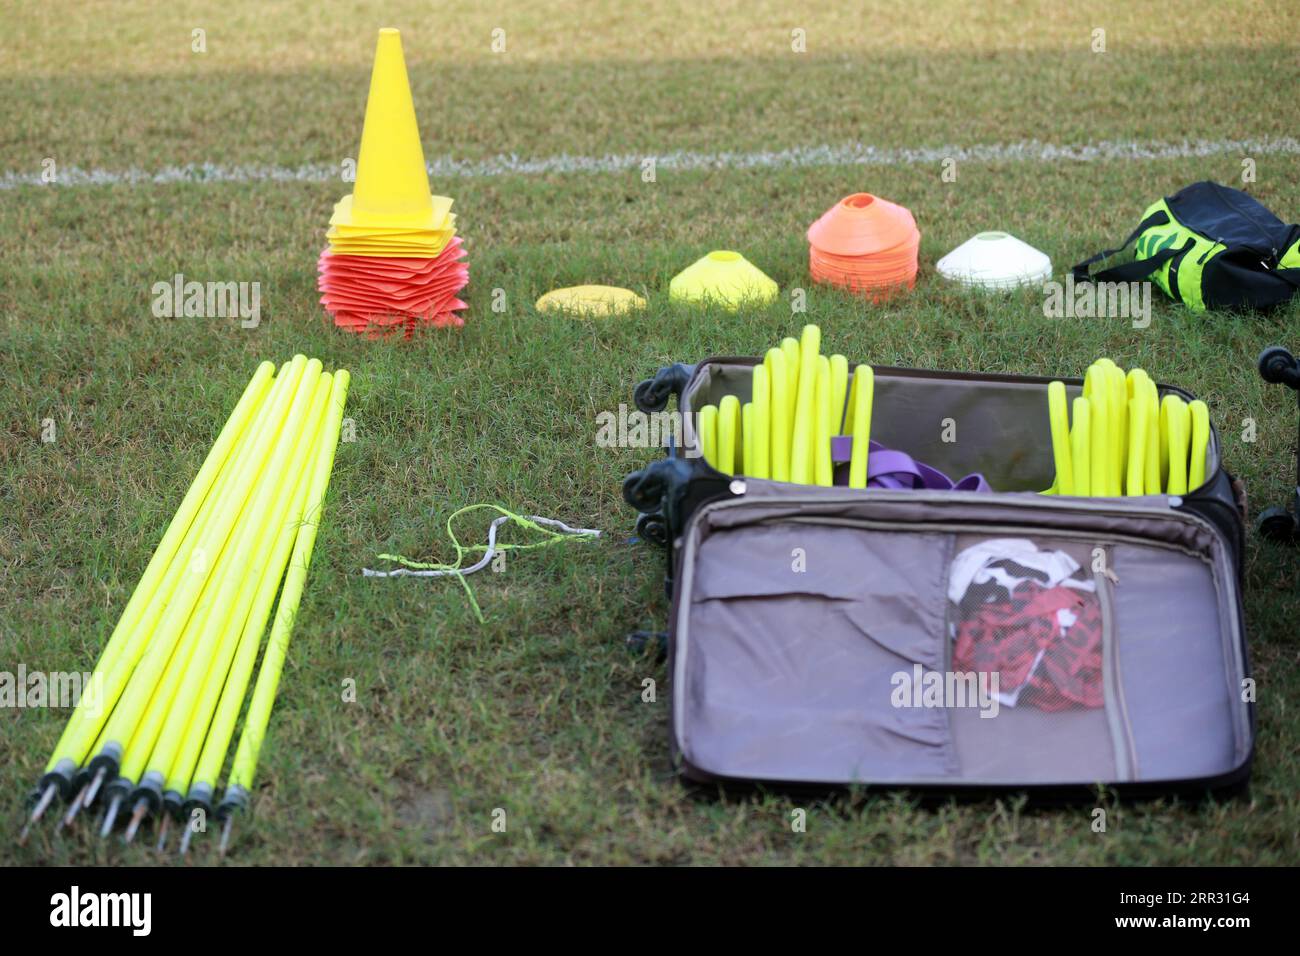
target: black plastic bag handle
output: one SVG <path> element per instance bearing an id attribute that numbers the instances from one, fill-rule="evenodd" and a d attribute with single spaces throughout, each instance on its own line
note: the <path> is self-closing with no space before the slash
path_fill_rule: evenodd
<path id="1" fill-rule="evenodd" d="M 645 413 L 662 412 L 667 406 L 670 397 L 674 397 L 679 401 L 684 390 L 694 372 L 694 366 L 677 363 L 659 370 L 654 376 L 639 383 L 634 389 L 634 403 L 639 410 Z"/>

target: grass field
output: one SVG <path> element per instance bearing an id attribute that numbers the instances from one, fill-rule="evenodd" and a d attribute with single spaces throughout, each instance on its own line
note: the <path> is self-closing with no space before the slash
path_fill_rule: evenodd
<path id="1" fill-rule="evenodd" d="M 1020 799 L 922 809 L 903 795 L 820 801 L 691 793 L 674 779 L 668 761 L 666 701 L 641 703 L 641 680 L 665 680 L 664 666 L 624 648 L 627 631 L 665 626 L 660 552 L 635 543 L 619 483 L 648 453 L 596 446 L 597 413 L 630 401 L 631 386 L 664 363 L 755 352 L 813 320 L 822 326 L 826 351 L 877 364 L 1074 376 L 1103 353 L 1205 398 L 1255 509 L 1285 499 L 1294 462 L 1295 404 L 1291 393 L 1259 382 L 1253 359 L 1270 342 L 1300 346 L 1300 303 L 1272 315 L 1194 315 L 1161 301 L 1147 330 L 1120 319 L 1044 319 L 1039 289 L 996 299 L 954 291 L 933 273 L 934 260 L 981 228 L 1004 228 L 1051 254 L 1057 272 L 1124 237 L 1148 203 L 1200 178 L 1240 186 L 1244 158 L 1257 161 L 1252 192 L 1287 221 L 1300 219 L 1300 155 L 1276 142 L 1295 133 L 1294 79 L 1300 44 L 1273 4 L 1226 2 L 1154 17 L 1126 3 L 1035 4 L 1026 12 L 956 0 L 919 6 L 834 0 L 805 15 L 782 3 L 549 3 L 372 5 L 354 2 L 181 4 L 5 2 L 0 14 L 0 250 L 0 670 L 89 670 L 199 464 L 258 361 L 305 353 L 351 371 L 356 441 L 340 446 L 327 510 L 260 770 L 253 815 L 240 821 L 231 863 L 1211 864 L 1300 862 L 1300 671 L 1294 623 L 1300 613 L 1300 557 L 1250 537 L 1245 602 L 1259 696 L 1257 757 L 1250 796 L 1221 804 L 1114 805 L 1107 834 L 1092 833 L 1090 810 L 1027 810 Z M 357 151 L 376 27 L 401 27 L 427 157 L 485 164 L 496 174 L 435 177 L 434 190 L 454 197 L 472 268 L 467 326 L 395 344 L 336 333 L 317 306 L 315 264 L 332 204 L 349 188 L 337 178 L 268 178 L 267 169 L 331 168 Z M 805 227 L 837 198 L 864 189 L 908 205 L 922 230 L 922 271 L 913 294 L 882 307 L 812 287 L 806 315 L 792 315 L 787 290 L 809 286 Z M 455 583 L 361 578 L 380 551 L 444 559 L 446 515 L 479 501 L 605 530 L 601 541 L 511 557 L 506 573 L 473 580 L 488 620 L 480 627 Z M 687 312 L 667 302 L 668 279 L 711 248 L 739 248 L 783 287 L 768 310 Z M 62 710 L 0 709 L 0 812 L 14 825 L 67 716 Z M 261 282 L 262 323 L 153 317 L 151 286 L 180 272 L 189 279 Z M 628 285 L 650 297 L 644 317 L 598 324 L 536 314 L 531 303 L 548 288 L 586 282 Z M 154 862 L 149 849 L 99 841 L 84 824 L 68 836 L 39 828 L 24 849 L 0 842 L 0 863 Z M 639 163 L 593 172 L 556 160 L 537 172 L 502 172 L 497 157 L 666 157 L 681 151 L 734 156 L 641 179 Z M 60 168 L 123 175 L 205 163 L 240 172 L 205 181 L 27 185 L 48 157 Z M 1077 147 L 1109 142 L 1111 159 L 1069 160 L 1038 148 L 960 160 L 951 183 L 929 152 L 1026 143 Z M 888 163 L 799 165 L 769 154 L 859 143 L 895 151 Z M 809 809 L 807 833 L 790 832 L 791 807 Z M 206 30 L 207 53 L 191 53 L 192 29 Z M 493 809 L 507 810 L 507 833 L 491 832 Z M 340 701 L 344 679 L 357 681 L 357 703 Z M 790 49 L 793 29 L 805 30 L 807 53 Z M 1258 441 L 1240 440 L 1246 418 L 1258 423 Z M 211 838 L 192 859 L 217 862 Z M 44 419 L 57 423 L 54 443 L 40 440 Z M 1274 143 L 1255 154 L 1222 143 Z M 505 53 L 490 49 L 495 28 L 505 30 Z"/>

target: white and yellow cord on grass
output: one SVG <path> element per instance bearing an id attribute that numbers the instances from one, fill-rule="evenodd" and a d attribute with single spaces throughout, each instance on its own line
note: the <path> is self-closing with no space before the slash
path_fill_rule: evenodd
<path id="1" fill-rule="evenodd" d="M 524 516 L 492 504 L 477 504 L 461 508 L 450 515 L 446 523 L 447 533 L 456 551 L 456 560 L 452 563 L 432 563 L 416 562 L 399 555 L 381 554 L 376 558 L 397 563 L 404 566 L 387 571 L 364 568 L 362 574 L 367 577 L 456 577 L 464 589 L 477 620 L 484 624 L 484 616 L 471 588 L 465 578 L 487 567 L 499 553 L 511 550 L 532 550 L 579 540 L 591 540 L 601 536 L 601 531 L 594 529 L 574 528 L 559 520 L 536 515 Z M 456 536 L 452 525 L 457 517 L 477 510 L 488 510 L 500 513 L 489 525 L 487 545 L 463 545 Z M 544 535 L 543 540 L 523 543 L 497 543 L 497 532 L 508 521 Z M 483 552 L 481 559 L 467 567 L 463 566 L 466 555 Z"/>

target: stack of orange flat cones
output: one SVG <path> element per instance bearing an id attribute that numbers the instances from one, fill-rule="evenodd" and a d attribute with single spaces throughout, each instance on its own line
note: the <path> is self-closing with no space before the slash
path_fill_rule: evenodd
<path id="1" fill-rule="evenodd" d="M 327 235 L 329 244 L 318 260 L 320 300 L 339 327 L 367 335 L 412 334 L 419 326 L 461 326 L 465 320 L 457 313 L 467 306 L 458 296 L 468 281 L 468 264 L 456 231 L 451 198 L 432 195 L 398 30 L 382 29 L 379 33 L 353 192 L 336 203 Z"/>
<path id="2" fill-rule="evenodd" d="M 866 193 L 857 193 L 844 198 L 810 226 L 808 233 L 811 275 L 815 281 L 840 286 L 874 301 L 879 301 L 914 285 L 917 272 L 920 235 L 911 212 L 904 207 Z"/>

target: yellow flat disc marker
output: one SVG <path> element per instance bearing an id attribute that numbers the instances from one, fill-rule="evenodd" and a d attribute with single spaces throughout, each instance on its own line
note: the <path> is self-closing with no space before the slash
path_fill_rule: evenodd
<path id="1" fill-rule="evenodd" d="M 537 300 L 535 306 L 538 311 L 556 311 L 577 313 L 587 317 L 604 317 L 626 314 L 646 307 L 646 300 L 630 290 L 617 287 L 598 285 L 583 285 L 552 290 Z"/>

